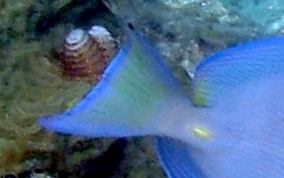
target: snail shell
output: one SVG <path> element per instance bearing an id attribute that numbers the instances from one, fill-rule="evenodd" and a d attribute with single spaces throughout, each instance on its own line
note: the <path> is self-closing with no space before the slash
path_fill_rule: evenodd
<path id="1" fill-rule="evenodd" d="M 94 83 L 99 80 L 104 70 L 116 52 L 115 45 L 114 41 L 111 35 L 104 27 L 98 26 L 94 26 L 87 32 L 82 29 L 75 29 L 70 32 L 65 39 L 63 47 L 60 54 L 60 59 L 62 66 L 63 75 L 70 79 L 84 79 L 92 83 Z"/>

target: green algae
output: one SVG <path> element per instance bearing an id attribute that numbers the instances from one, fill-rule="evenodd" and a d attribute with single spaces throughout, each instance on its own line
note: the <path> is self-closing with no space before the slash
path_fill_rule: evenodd
<path id="1" fill-rule="evenodd" d="M 4 147 L 0 147 L 0 173 L 6 170 L 5 166 L 12 167 L 5 162 L 14 162 L 9 159 L 9 154 L 13 154 L 15 149 L 22 149 L 22 153 L 17 156 L 21 157 L 25 150 L 36 150 L 34 149 L 48 150 L 51 144 L 51 138 L 48 133 L 44 134 L 36 124 L 36 119 L 42 116 L 62 112 L 76 103 L 90 88 L 90 84 L 82 82 L 72 82 L 62 79 L 59 68 L 57 65 L 50 63 L 48 57 L 45 56 L 45 53 L 41 47 L 41 42 L 25 43 L 27 42 L 13 41 L 13 47 L 7 48 L 9 55 L 2 59 L 4 67 L 0 74 L 1 78 L 0 85 L 1 107 L 0 132 L 2 141 L 2 145 L 6 145 L 9 149 L 10 153 L 5 152 L 5 155 L 1 154 L 1 148 L 8 149 Z M 14 148 L 16 144 L 20 148 Z M 17 161 L 21 161 L 19 157 Z"/>
<path id="2" fill-rule="evenodd" d="M 9 172 L 18 172 L 27 168 L 24 165 L 26 154 L 30 152 L 35 152 L 50 151 L 54 149 L 54 135 L 43 131 L 36 125 L 36 119 L 42 116 L 61 112 L 77 103 L 80 99 L 91 87 L 89 83 L 78 81 L 67 81 L 62 78 L 60 68 L 52 51 L 53 44 L 55 40 L 46 41 L 44 37 L 31 40 L 31 35 L 26 31 L 32 23 L 27 15 L 32 4 L 43 8 L 47 4 L 43 4 L 38 1 L 31 0 L 29 1 L 2 1 L 0 8 L 0 40 L 1 44 L 0 49 L 1 50 L 0 57 L 0 175 Z"/>

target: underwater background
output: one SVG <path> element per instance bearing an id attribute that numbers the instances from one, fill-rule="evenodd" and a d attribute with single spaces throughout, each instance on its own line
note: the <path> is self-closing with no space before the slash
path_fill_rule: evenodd
<path id="1" fill-rule="evenodd" d="M 71 80 L 62 75 L 62 67 L 59 57 L 61 47 L 66 36 L 71 30 L 77 28 L 88 29 L 93 25 L 101 25 L 108 29 L 116 40 L 118 49 L 123 41 L 124 35 L 124 25 L 129 23 L 140 33 L 150 40 L 153 44 L 162 54 L 175 75 L 184 84 L 185 90 L 190 84 L 190 78 L 194 65 L 203 58 L 219 50 L 247 41 L 267 36 L 280 35 L 284 33 L 284 3 L 280 0 L 271 1 L 265 0 L 241 0 L 237 2 L 232 0 L 104 0 L 0 0 L 0 128 L 0 177 L 39 177 L 43 178 L 70 177 L 110 177 L 125 178 L 165 177 L 160 165 L 157 161 L 152 142 L 154 138 L 90 139 L 79 137 L 72 137 L 44 131 L 36 124 L 36 119 L 44 115 L 59 113 L 76 104 L 92 86 L 90 82 L 78 79 Z"/>

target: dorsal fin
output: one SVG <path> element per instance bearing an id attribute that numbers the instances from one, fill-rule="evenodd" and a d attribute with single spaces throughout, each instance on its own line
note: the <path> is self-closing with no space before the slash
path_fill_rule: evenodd
<path id="1" fill-rule="evenodd" d="M 222 98 L 224 95 L 228 96 L 232 90 L 237 87 L 240 87 L 250 81 L 255 80 L 262 79 L 276 74 L 283 73 L 284 65 L 284 37 L 275 37 L 247 43 L 218 53 L 203 60 L 196 68 L 195 76 L 194 76 L 192 88 L 192 97 L 196 106 L 208 106 L 213 104 L 218 98 Z"/>

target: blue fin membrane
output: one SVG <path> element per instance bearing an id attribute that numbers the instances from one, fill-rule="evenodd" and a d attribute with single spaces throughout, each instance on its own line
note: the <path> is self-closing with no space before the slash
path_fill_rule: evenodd
<path id="1" fill-rule="evenodd" d="M 190 149 L 188 145 L 178 140 L 175 140 L 168 137 L 157 137 L 156 142 L 156 146 L 159 158 L 160 161 L 165 169 L 166 173 L 169 178 L 204 178 L 200 170 L 194 161 L 191 155 Z"/>
<path id="2" fill-rule="evenodd" d="M 284 62 L 283 58 L 284 54 L 284 36 L 279 37 L 274 37 L 251 42 L 232 48 L 220 52 L 203 60 L 196 68 L 195 76 L 194 76 L 192 88 L 192 97 L 196 106 L 206 106 L 213 105 L 213 101 L 216 102 L 220 101 L 225 97 L 230 96 L 232 90 L 238 87 L 240 88 L 244 85 L 251 81 L 255 81 L 281 73 L 283 73 L 284 66 Z"/>
<path id="3" fill-rule="evenodd" d="M 38 123 L 45 128 L 57 132 L 94 137 L 118 137 L 150 134 L 154 133 L 157 125 L 158 120 L 164 116 L 157 113 L 161 110 L 168 104 L 165 100 L 168 96 L 179 96 L 183 97 L 182 90 L 180 86 L 174 78 L 161 57 L 153 47 L 142 37 L 134 32 L 130 32 L 128 41 L 121 49 L 106 69 L 100 82 L 87 94 L 83 100 L 73 108 L 67 111 L 62 114 L 49 117 L 41 118 Z"/>

